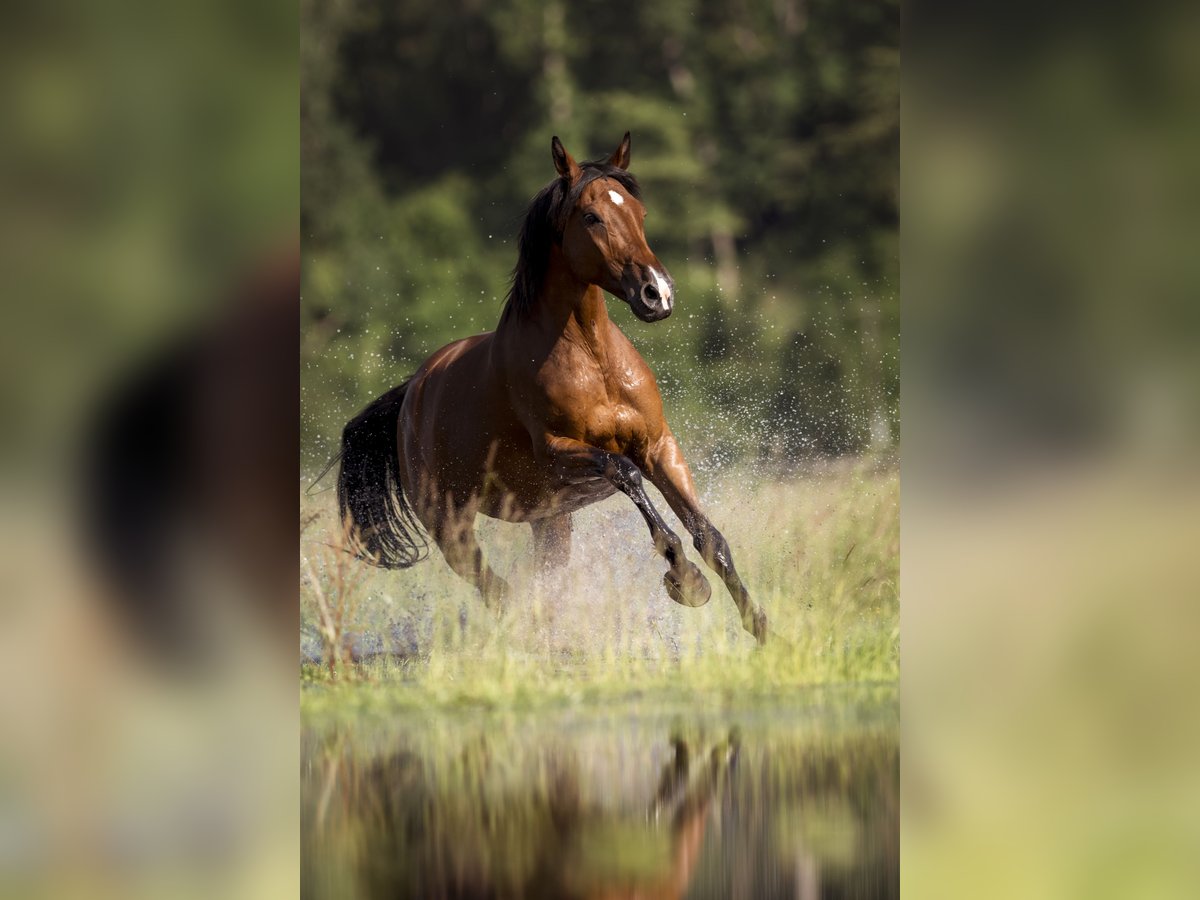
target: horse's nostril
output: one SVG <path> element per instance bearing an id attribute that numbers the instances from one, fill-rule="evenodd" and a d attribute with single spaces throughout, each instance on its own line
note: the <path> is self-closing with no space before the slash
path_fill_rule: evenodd
<path id="1" fill-rule="evenodd" d="M 643 289 L 643 294 L 646 299 L 653 301 L 660 299 L 660 294 L 657 288 L 653 285 L 646 285 Z"/>

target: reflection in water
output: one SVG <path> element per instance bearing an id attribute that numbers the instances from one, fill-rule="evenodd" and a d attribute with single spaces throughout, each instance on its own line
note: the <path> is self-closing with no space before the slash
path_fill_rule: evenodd
<path id="1" fill-rule="evenodd" d="M 405 714 L 389 721 L 309 727 L 303 736 L 303 890 L 305 897 L 538 898 L 799 897 L 893 897 L 898 895 L 898 716 L 893 698 L 865 709 L 840 705 L 803 718 L 794 710 L 762 709 L 735 716 L 596 715 L 435 717 Z"/>

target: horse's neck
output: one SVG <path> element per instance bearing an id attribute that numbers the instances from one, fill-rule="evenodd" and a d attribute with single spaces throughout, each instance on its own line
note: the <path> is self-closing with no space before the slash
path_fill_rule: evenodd
<path id="1" fill-rule="evenodd" d="M 557 336 L 560 341 L 568 341 L 585 347 L 602 359 L 606 357 L 610 326 L 604 294 L 600 287 L 579 282 L 572 274 L 556 248 L 553 253 L 533 314 L 546 331 Z"/>

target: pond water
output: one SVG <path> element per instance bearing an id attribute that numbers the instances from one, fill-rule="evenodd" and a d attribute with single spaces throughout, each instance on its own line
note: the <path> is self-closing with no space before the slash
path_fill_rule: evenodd
<path id="1" fill-rule="evenodd" d="M 895 687 L 820 689 L 752 704 L 674 707 L 646 701 L 539 712 L 378 712 L 306 722 L 302 732 L 302 895 L 311 898 L 396 897 L 431 898 L 889 898 L 899 894 L 899 708 Z"/>

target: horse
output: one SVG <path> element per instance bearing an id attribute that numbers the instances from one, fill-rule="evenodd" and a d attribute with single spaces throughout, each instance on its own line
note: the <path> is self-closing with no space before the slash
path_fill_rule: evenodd
<path id="1" fill-rule="evenodd" d="M 364 561 L 387 569 L 406 569 L 427 556 L 430 535 L 453 571 L 476 587 L 488 607 L 502 610 L 509 594 L 508 584 L 487 564 L 473 529 L 477 514 L 530 525 L 536 565 L 552 568 L 564 565 L 571 551 L 572 513 L 621 491 L 646 521 L 656 551 L 669 565 L 662 582 L 670 599 L 694 608 L 709 602 L 711 586 L 645 492 L 645 479 L 657 487 L 690 535 L 695 548 L 728 588 L 744 628 L 764 645 L 767 632 L 766 612 L 753 602 L 736 569 L 728 543 L 701 508 L 691 472 L 664 415 L 662 398 L 651 369 L 607 313 L 605 292 L 628 304 L 639 321 L 654 323 L 668 318 L 676 303 L 673 279 L 646 242 L 640 185 L 630 171 L 631 139 L 628 131 L 610 157 L 577 163 L 556 135 L 550 145 L 557 176 L 531 200 L 521 230 L 510 288 L 496 330 L 455 341 L 435 352 L 406 381 L 374 400 L 345 426 L 338 457 L 337 501 L 349 548 Z"/>

